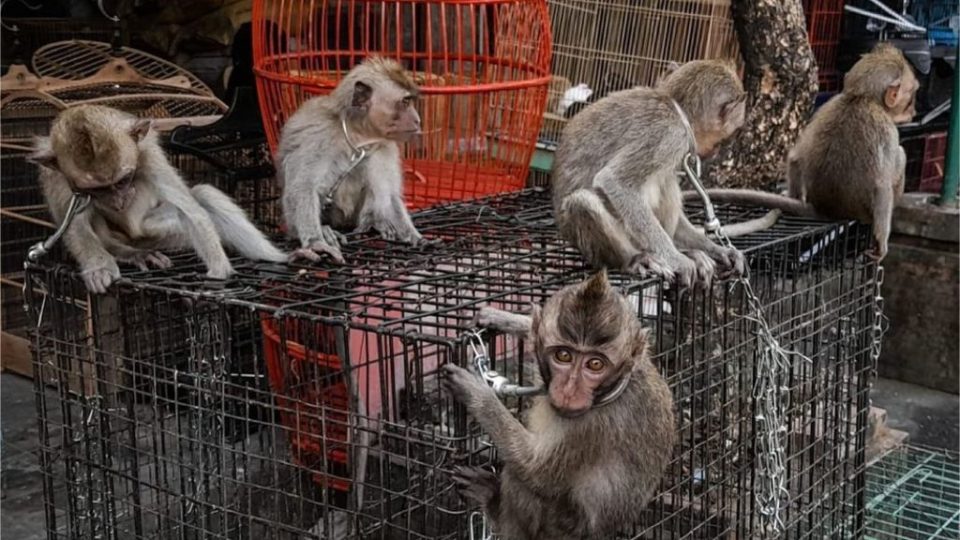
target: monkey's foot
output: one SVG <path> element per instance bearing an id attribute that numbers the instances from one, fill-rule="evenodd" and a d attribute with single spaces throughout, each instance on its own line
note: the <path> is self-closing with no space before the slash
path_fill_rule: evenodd
<path id="1" fill-rule="evenodd" d="M 228 261 L 226 264 L 219 264 L 209 267 L 206 276 L 208 279 L 220 281 L 226 280 L 235 274 L 235 271 Z"/>
<path id="2" fill-rule="evenodd" d="M 164 254 L 158 251 L 150 251 L 141 253 L 124 261 L 135 266 L 142 271 L 148 271 L 151 267 L 159 269 L 168 269 L 173 266 L 172 261 Z"/>
<path id="3" fill-rule="evenodd" d="M 666 259 L 650 253 L 641 253 L 633 257 L 627 268 L 628 272 L 639 275 L 642 279 L 650 276 L 659 276 L 669 282 L 674 282 L 676 278 L 675 271 Z"/>
<path id="4" fill-rule="evenodd" d="M 471 322 L 472 327 L 488 328 L 500 330 L 500 324 L 505 318 L 505 313 L 501 310 L 487 306 L 483 306 L 476 314 Z"/>
<path id="5" fill-rule="evenodd" d="M 83 271 L 81 276 L 87 288 L 91 293 L 98 294 L 104 294 L 112 283 L 120 277 L 119 269 L 115 262 L 99 268 L 95 268 Z"/>
<path id="6" fill-rule="evenodd" d="M 454 467 L 452 479 L 459 493 L 463 497 L 476 503 L 485 508 L 489 507 L 499 495 L 500 487 L 499 477 L 495 473 L 476 467 Z"/>
<path id="7" fill-rule="evenodd" d="M 698 250 L 691 250 L 681 252 L 691 259 L 695 266 L 696 283 L 708 288 L 716 271 L 716 264 L 704 251 Z"/>
<path id="8" fill-rule="evenodd" d="M 748 275 L 748 268 L 743 253 L 735 248 L 721 248 L 722 252 L 718 258 L 720 265 L 720 270 L 717 275 L 722 279 L 735 278 Z"/>
<path id="9" fill-rule="evenodd" d="M 479 405 L 485 394 L 493 395 L 493 390 L 476 375 L 450 362 L 441 367 L 442 375 L 442 386 L 455 400 L 463 404 L 470 410 Z"/>
<path id="10" fill-rule="evenodd" d="M 290 261 L 294 260 L 305 259 L 312 262 L 320 262 L 325 255 L 332 259 L 335 263 L 344 264 L 345 260 L 338 246 L 327 242 L 318 240 L 313 242 L 308 246 L 294 250 L 290 255 Z"/>

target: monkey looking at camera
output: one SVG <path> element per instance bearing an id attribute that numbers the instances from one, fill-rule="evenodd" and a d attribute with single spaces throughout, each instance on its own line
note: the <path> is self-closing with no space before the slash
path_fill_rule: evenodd
<path id="1" fill-rule="evenodd" d="M 556 540 L 605 539 L 636 522 L 657 488 L 676 443 L 672 394 L 649 359 L 649 337 L 625 298 L 611 287 L 603 270 L 585 282 L 563 288 L 528 317 L 487 308 L 480 311 L 476 323 L 528 338 L 533 346 L 547 395 L 536 396 L 523 425 L 512 415 L 489 386 L 476 375 L 450 363 L 443 366 L 443 386 L 489 434 L 504 462 L 501 475 L 475 468 L 458 468 L 454 479 L 463 496 L 480 505 L 503 540 Z"/>
<path id="2" fill-rule="evenodd" d="M 908 62 L 899 49 L 883 42 L 859 60 L 845 76 L 843 91 L 825 104 L 816 112 L 787 158 L 788 196 L 749 190 L 707 190 L 712 200 L 758 205 L 779 209 L 791 214 L 839 219 L 854 219 L 872 225 L 875 248 L 868 255 L 880 261 L 887 253 L 893 207 L 903 194 L 906 156 L 900 144 L 896 124 L 911 121 L 915 113 L 915 97 L 919 84 Z M 695 193 L 684 193 L 684 197 L 696 198 Z"/>
<path id="3" fill-rule="evenodd" d="M 683 212 L 678 170 L 689 151 L 704 157 L 714 156 L 720 144 L 734 134 L 744 122 L 745 92 L 732 67 L 721 61 L 693 61 L 678 67 L 652 88 L 637 88 L 613 93 L 584 109 L 568 123 L 555 157 L 553 188 L 555 213 L 561 235 L 576 247 L 594 267 L 608 267 L 642 275 L 655 274 L 685 286 L 711 282 L 718 265 L 722 275 L 742 275 L 746 269 L 742 252 L 716 245 L 692 225 Z"/>
<path id="4" fill-rule="evenodd" d="M 318 261 L 322 252 L 343 263 L 340 245 L 343 236 L 337 230 L 352 229 L 359 231 L 375 230 L 386 239 L 417 244 L 422 238 L 410 219 L 402 197 L 403 177 L 399 143 L 414 139 L 420 132 L 420 118 L 414 105 L 419 93 L 417 86 L 397 62 L 373 56 L 352 69 L 328 96 L 316 97 L 304 103 L 283 127 L 278 154 L 278 179 L 283 187 L 282 203 L 289 234 L 299 239 L 305 256 Z"/>
<path id="5" fill-rule="evenodd" d="M 118 261 L 131 264 L 145 270 L 149 267 L 168 268 L 172 262 L 160 251 L 193 248 L 204 262 L 210 278 L 225 279 L 234 273 L 223 244 L 252 259 L 281 262 L 289 257 L 272 245 L 249 221 L 244 212 L 225 194 L 208 184 L 189 188 L 167 159 L 148 120 L 141 120 L 127 113 L 104 106 L 82 105 L 62 111 L 53 122 L 49 136 L 38 138 L 29 159 L 40 166 L 40 182 L 51 213 L 58 224 L 62 222 L 74 193 L 89 195 L 91 205 L 74 217 L 64 234 L 65 246 L 79 264 L 87 288 L 93 293 L 103 293 L 120 275 Z"/>

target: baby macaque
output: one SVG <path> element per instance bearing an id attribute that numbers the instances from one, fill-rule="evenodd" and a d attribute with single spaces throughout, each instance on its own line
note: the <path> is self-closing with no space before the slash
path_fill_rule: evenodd
<path id="1" fill-rule="evenodd" d="M 323 252 L 339 262 L 344 261 L 339 245 L 343 238 L 338 230 L 353 229 L 359 232 L 376 230 L 384 239 L 416 244 L 423 239 L 411 221 L 403 200 L 403 175 L 399 143 L 408 141 L 420 134 L 420 118 L 414 105 L 419 93 L 417 86 L 397 62 L 373 56 L 352 69 L 329 96 L 316 97 L 304 103 L 283 127 L 278 155 L 278 178 L 283 184 L 283 207 L 288 233 L 299 239 L 305 256 L 317 261 Z"/>
<path id="2" fill-rule="evenodd" d="M 919 84 L 903 53 L 890 44 L 881 43 L 857 62 L 845 76 L 843 91 L 820 108 L 803 132 L 787 159 L 788 196 L 749 190 L 707 190 L 713 200 L 765 206 L 798 215 L 816 215 L 832 219 L 855 219 L 872 225 L 875 248 L 868 255 L 879 261 L 887 254 L 893 207 L 903 194 L 906 156 L 900 144 L 896 124 L 909 122 L 915 114 L 915 97 Z M 695 197 L 692 192 L 684 196 Z"/>
<path id="3" fill-rule="evenodd" d="M 590 264 L 643 275 L 656 274 L 687 288 L 697 282 L 710 283 L 718 267 L 723 275 L 741 276 L 746 270 L 742 252 L 712 243 L 683 213 L 678 171 L 690 151 L 706 158 L 715 155 L 719 146 L 744 124 L 746 93 L 731 66 L 721 61 L 693 61 L 680 66 L 661 80 L 655 88 L 636 88 L 611 94 L 583 110 L 568 123 L 554 161 L 554 207 L 561 235 L 577 247 Z"/>
<path id="4" fill-rule="evenodd" d="M 561 540 L 606 539 L 635 523 L 652 497 L 671 458 L 676 438 L 672 395 L 666 383 L 649 360 L 649 336 L 625 298 L 611 287 L 603 270 L 585 282 L 563 288 L 529 316 L 483 308 L 476 323 L 526 337 L 533 346 L 547 395 L 536 396 L 522 425 L 501 402 L 493 390 L 476 375 L 449 363 L 443 368 L 445 388 L 489 434 L 504 462 L 500 475 L 477 468 L 459 468 L 454 479 L 462 495 L 481 506 L 502 540 Z"/>
<path id="5" fill-rule="evenodd" d="M 269 242 L 250 222 L 244 212 L 225 194 L 208 184 L 189 188 L 167 159 L 148 120 L 142 120 L 119 110 L 97 105 L 82 105 L 62 111 L 53 122 L 49 136 L 37 139 L 30 160 L 40 166 L 40 182 L 51 213 L 58 224 L 62 222 L 73 194 L 89 195 L 91 203 L 85 210 L 75 216 L 63 236 L 68 251 L 79 263 L 84 282 L 92 293 L 103 293 L 120 275 L 118 262 L 131 264 L 145 270 L 149 267 L 168 268 L 172 262 L 161 251 L 194 248 L 208 269 L 207 278 L 225 279 L 234 273 L 223 244 L 252 259 L 279 262 L 289 258 Z"/>

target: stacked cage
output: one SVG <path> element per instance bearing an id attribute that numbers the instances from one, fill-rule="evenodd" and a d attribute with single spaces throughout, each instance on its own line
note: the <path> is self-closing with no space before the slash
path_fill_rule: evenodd
<path id="1" fill-rule="evenodd" d="M 202 264 L 190 255 L 178 256 L 171 271 L 132 272 L 106 295 L 88 296 L 71 269 L 54 265 L 28 268 L 28 302 L 39 325 L 35 371 L 49 538 L 472 538 L 478 521 L 456 494 L 450 475 L 456 465 L 496 465 L 496 449 L 439 384 L 438 367 L 449 362 L 468 367 L 475 360 L 467 333 L 477 308 L 487 305 L 518 311 L 589 275 L 578 254 L 557 237 L 548 193 L 534 190 L 421 211 L 414 222 L 434 244 L 410 248 L 355 234 L 345 248 L 350 266 L 300 267 L 234 261 L 239 276 L 218 286 L 204 281 Z M 673 390 L 679 436 L 672 463 L 640 526 L 623 532 L 623 538 L 758 538 L 766 526 L 755 493 L 767 478 L 756 457 L 759 437 L 782 436 L 785 446 L 783 516 L 787 538 L 850 538 L 862 535 L 868 385 L 874 341 L 876 266 L 860 254 L 871 243 L 868 228 L 785 217 L 772 229 L 737 240 L 750 261 L 752 286 L 761 299 L 772 329 L 784 346 L 797 351 L 777 383 L 785 389 L 783 433 L 762 433 L 753 387 L 758 374 L 756 327 L 740 284 L 716 283 L 711 290 L 677 292 L 660 282 L 613 275 L 611 281 L 629 297 L 657 342 L 655 362 Z M 522 385 L 535 380 L 529 345 L 508 335 L 486 334 L 494 369 Z M 728 222 L 756 216 L 761 212 L 722 206 L 719 217 Z M 511 397 L 507 405 L 518 414 L 528 403 Z"/>
<path id="2" fill-rule="evenodd" d="M 253 7 L 254 43 L 254 67 L 264 122 L 271 148 L 276 149 L 282 125 L 307 98 L 330 93 L 351 67 L 370 56 L 379 55 L 397 60 L 410 72 L 422 91 L 418 107 L 424 129 L 418 144 L 406 144 L 404 162 L 406 204 L 414 208 L 522 189 L 541 124 L 549 77 L 551 46 L 549 20 L 544 0 L 490 0 L 466 2 L 455 0 L 354 0 L 339 2 L 256 0 Z"/>

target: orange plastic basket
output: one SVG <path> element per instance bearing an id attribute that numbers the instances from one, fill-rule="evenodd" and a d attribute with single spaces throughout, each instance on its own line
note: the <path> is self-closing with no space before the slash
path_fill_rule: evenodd
<path id="1" fill-rule="evenodd" d="M 420 142 L 405 149 L 405 190 L 408 207 L 415 209 L 523 188 L 541 124 L 550 78 L 551 42 L 549 17 L 545 0 L 415 0 L 318 2 L 303 0 L 255 0 L 253 7 L 254 63 L 261 109 L 270 146 L 275 152 L 283 123 L 310 96 L 328 94 L 353 66 L 374 53 L 400 61 L 421 84 L 423 97 L 419 106 L 425 132 Z"/>

